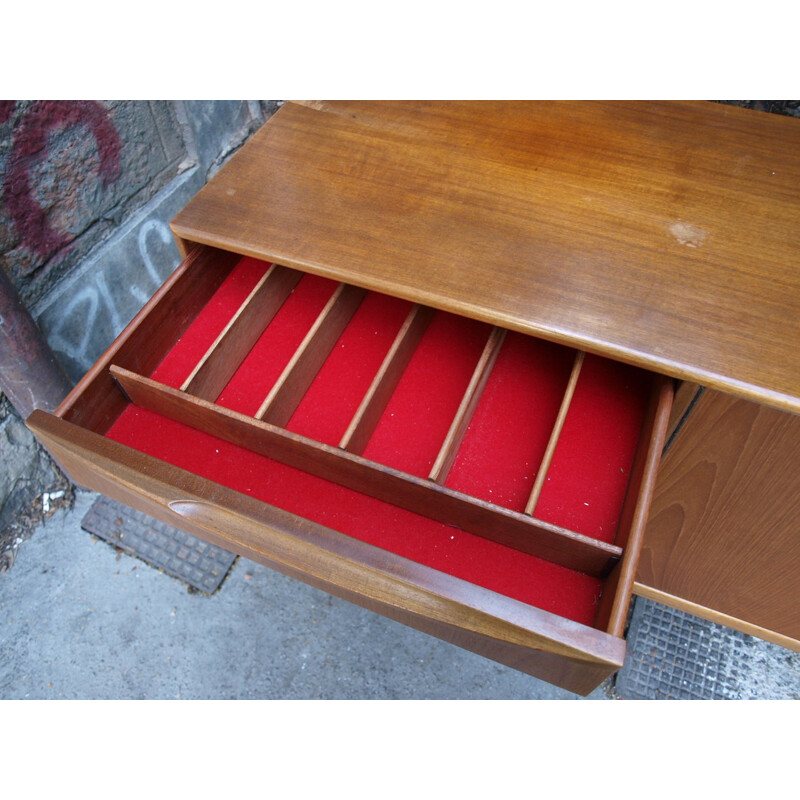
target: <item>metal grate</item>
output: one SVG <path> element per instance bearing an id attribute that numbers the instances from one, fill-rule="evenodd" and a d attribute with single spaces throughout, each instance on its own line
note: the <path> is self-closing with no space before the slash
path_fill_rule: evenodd
<path id="1" fill-rule="evenodd" d="M 628 653 L 625 666 L 618 672 L 615 688 L 620 697 L 630 699 L 705 699 L 796 698 L 800 692 L 800 656 L 783 648 L 643 598 L 636 598 L 627 639 Z"/>
<path id="2" fill-rule="evenodd" d="M 202 591 L 211 594 L 219 588 L 235 559 L 235 555 L 107 498 L 101 496 L 92 506 L 82 521 L 82 528 L 130 554 L 135 556 Z"/>

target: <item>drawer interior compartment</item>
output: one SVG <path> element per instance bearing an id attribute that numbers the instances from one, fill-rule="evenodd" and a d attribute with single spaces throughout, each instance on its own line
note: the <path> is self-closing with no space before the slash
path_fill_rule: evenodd
<path id="1" fill-rule="evenodd" d="M 432 566 L 452 572 L 584 622 L 593 617 L 605 578 L 623 553 L 615 538 L 654 377 L 640 370 L 484 324 L 245 257 L 238 262 L 177 343 L 147 377 L 113 364 L 110 370 L 130 403 L 107 432 L 108 437 L 262 500 Z M 483 568 L 497 575 L 480 578 Z"/>
<path id="2" fill-rule="evenodd" d="M 60 417 L 113 442 L 423 567 L 617 638 L 622 634 L 643 524 L 671 401 L 670 382 L 644 371 L 510 331 L 251 258 L 198 247 L 59 410 Z"/>

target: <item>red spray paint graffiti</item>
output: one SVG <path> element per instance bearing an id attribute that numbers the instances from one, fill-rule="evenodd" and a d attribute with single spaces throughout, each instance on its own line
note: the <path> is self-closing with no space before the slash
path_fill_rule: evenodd
<path id="1" fill-rule="evenodd" d="M 10 100 L 0 100 L 0 124 L 5 123 L 10 117 L 16 104 L 16 101 Z"/>
<path id="2" fill-rule="evenodd" d="M 33 104 L 24 116 L 14 134 L 12 151 L 8 160 L 4 184 L 5 203 L 24 245 L 46 258 L 69 242 L 67 236 L 52 228 L 44 211 L 34 197 L 30 179 L 30 171 L 36 160 L 47 156 L 48 134 L 55 129 L 82 124 L 88 127 L 97 143 L 100 162 L 99 173 L 105 188 L 117 179 L 120 173 L 120 139 L 103 106 L 94 101 L 40 101 Z M 0 108 L 0 123 L 8 119 L 13 111 L 14 101 L 2 101 Z"/>

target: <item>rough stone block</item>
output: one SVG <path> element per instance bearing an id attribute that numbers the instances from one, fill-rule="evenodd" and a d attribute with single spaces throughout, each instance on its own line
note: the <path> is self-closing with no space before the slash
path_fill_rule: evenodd
<path id="1" fill-rule="evenodd" d="M 168 223 L 202 186 L 203 180 L 199 169 L 194 168 L 176 179 L 130 219 L 80 266 L 61 281 L 58 288 L 33 307 L 32 312 L 48 342 L 71 379 L 76 382 L 96 360 L 166 278 L 179 262 L 179 254 Z"/>
<path id="2" fill-rule="evenodd" d="M 179 163 L 185 156 L 180 127 L 171 103 L 139 101 L 98 102 L 94 101 L 20 101 L 0 113 L 0 264 L 14 280 L 25 302 L 36 302 L 136 208 L 142 205 L 177 173 Z"/>
<path id="3" fill-rule="evenodd" d="M 227 155 L 240 144 L 265 121 L 264 109 L 259 103 L 253 104 L 243 101 L 184 101 L 182 105 L 186 116 L 186 122 L 190 127 L 199 163 L 207 173 Z"/>
<path id="4" fill-rule="evenodd" d="M 187 153 L 180 124 L 176 115 L 173 103 L 162 101 L 152 101 L 148 104 L 161 141 L 166 158 L 171 163 L 185 158 Z"/>
<path id="5" fill-rule="evenodd" d="M 0 396 L 0 574 L 9 568 L 13 562 L 18 546 L 30 533 L 43 512 L 32 507 L 36 499 L 45 489 L 59 487 L 65 489 L 60 493 L 63 498 L 66 493 L 66 482 L 44 450 L 36 442 L 33 436 L 7 401 Z"/>

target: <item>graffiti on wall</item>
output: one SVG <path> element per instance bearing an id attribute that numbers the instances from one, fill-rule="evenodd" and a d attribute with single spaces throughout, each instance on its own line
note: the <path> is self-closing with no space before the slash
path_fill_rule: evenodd
<path id="1" fill-rule="evenodd" d="M 37 101 L 26 110 L 14 132 L 11 150 L 7 163 L 3 184 L 5 203 L 10 217 L 20 237 L 20 244 L 46 258 L 69 243 L 69 235 L 52 226 L 45 211 L 37 200 L 31 178 L 31 171 L 35 164 L 47 158 L 50 139 L 53 132 L 72 126 L 85 125 L 96 142 L 99 161 L 99 177 L 105 189 L 120 176 L 121 143 L 119 135 L 105 108 L 97 101 Z M 3 101 L 0 111 L 0 123 L 8 121 L 15 107 L 14 101 Z"/>
<path id="2" fill-rule="evenodd" d="M 80 370 L 86 370 L 160 285 L 179 260 L 169 227 L 165 222 L 152 218 L 145 221 L 135 233 L 135 256 L 126 240 L 122 242 L 113 263 L 111 259 L 80 283 L 64 302 L 60 302 L 40 319 L 51 347 L 69 359 L 68 369 L 73 365 Z M 125 278 L 120 280 L 120 270 Z M 144 265 L 144 271 L 137 267 Z"/>
<path id="3" fill-rule="evenodd" d="M 89 183 L 105 190 L 121 178 L 123 143 L 106 107 L 95 101 L 39 101 L 24 104 L 13 101 L 0 101 L 0 125 L 13 120 L 4 173 L 0 177 L 6 218 L 17 235 L 16 245 L 45 260 L 70 250 L 75 241 L 64 220 L 47 207 L 47 185 L 42 176 L 61 181 L 59 192 L 73 202 L 71 193 L 79 191 L 70 170 L 78 174 L 84 165 L 77 160 L 63 172 L 63 148 L 78 137 L 90 148 Z M 71 280 L 62 281 L 57 300 L 50 301 L 37 319 L 52 349 L 66 358 L 64 365 L 74 378 L 88 367 L 148 299 L 180 260 L 167 224 L 151 212 L 149 217 L 106 243 L 103 253 Z M 154 212 L 160 217 L 167 210 Z"/>

